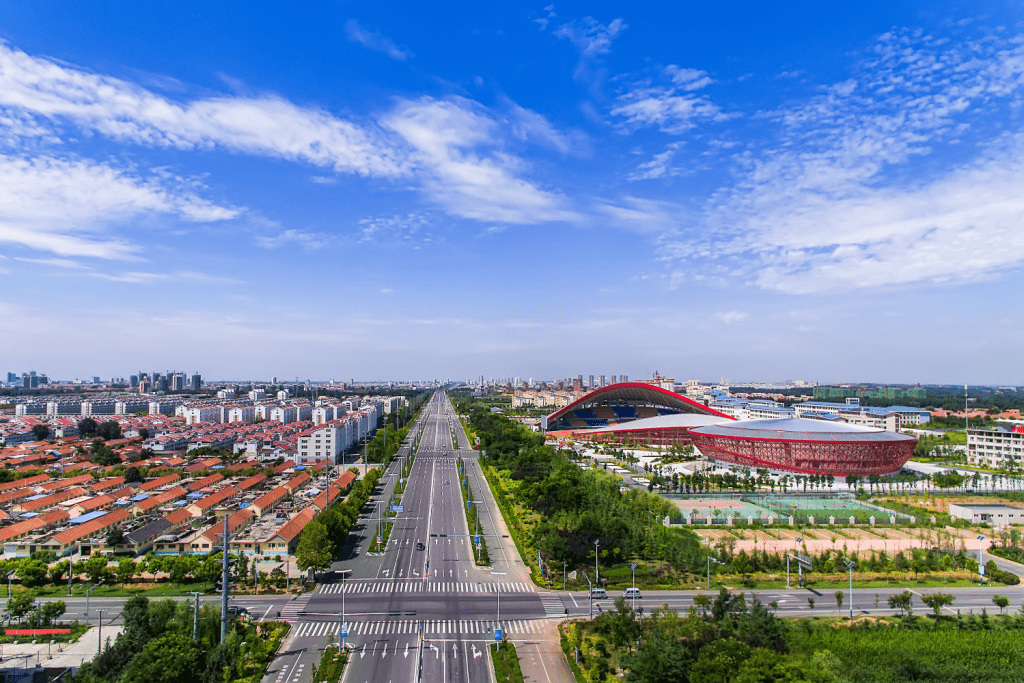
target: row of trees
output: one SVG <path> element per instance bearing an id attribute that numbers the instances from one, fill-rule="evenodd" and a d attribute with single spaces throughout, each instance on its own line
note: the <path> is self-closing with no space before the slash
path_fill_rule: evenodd
<path id="1" fill-rule="evenodd" d="M 170 599 L 152 603 L 143 596 L 135 596 L 126 603 L 121 615 L 124 623 L 123 632 L 92 661 L 84 664 L 75 676 L 75 683 L 229 683 L 252 675 L 252 662 L 269 661 L 273 654 L 275 628 L 269 624 L 254 625 L 242 623 L 233 617 L 226 640 L 220 641 L 220 614 L 218 605 L 205 605 L 200 608 L 198 638 L 192 638 L 194 610 L 189 601 L 176 602 Z"/>
<path id="2" fill-rule="evenodd" d="M 645 491 L 633 489 L 623 492 L 617 477 L 599 469 L 583 470 L 562 452 L 545 445 L 543 437 L 466 397 L 454 396 L 460 412 L 469 415 L 470 426 L 480 439 L 483 451 L 482 464 L 495 469 L 499 499 L 507 495 L 534 513 L 531 517 L 529 537 L 520 539 L 548 560 L 559 564 L 564 561 L 575 567 L 594 560 L 595 541 L 604 562 L 621 562 L 630 558 L 667 560 L 677 567 L 696 566 L 703 562 L 705 555 L 695 534 L 687 530 L 667 529 L 660 521 L 675 508 L 668 501 Z"/>
<path id="3" fill-rule="evenodd" d="M 300 570 L 322 571 L 330 567 L 336 554 L 345 543 L 349 534 L 380 478 L 383 470 L 391 461 L 409 432 L 409 426 L 398 429 L 388 429 L 385 438 L 385 430 L 378 430 L 374 438 L 368 445 L 368 461 L 381 464 L 382 468 L 370 470 L 365 477 L 356 482 L 342 503 L 331 505 L 304 527 L 296 552 L 296 563 Z"/>

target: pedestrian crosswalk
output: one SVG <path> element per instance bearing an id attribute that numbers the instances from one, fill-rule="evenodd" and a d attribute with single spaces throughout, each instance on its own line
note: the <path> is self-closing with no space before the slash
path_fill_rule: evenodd
<path id="1" fill-rule="evenodd" d="M 312 593 L 306 593 L 287 603 L 287 604 L 280 612 L 280 617 L 285 620 L 294 619 L 298 614 L 302 612 L 312 596 Z"/>
<path id="2" fill-rule="evenodd" d="M 316 592 L 321 594 L 338 593 L 431 593 L 498 593 L 535 593 L 536 589 L 532 584 L 521 582 L 454 582 L 411 580 L 396 580 L 394 581 L 348 581 L 343 583 L 321 584 Z"/>
<path id="3" fill-rule="evenodd" d="M 540 599 L 543 607 L 547 616 L 563 616 L 566 611 L 561 599 L 557 594 L 541 594 Z"/>
<path id="4" fill-rule="evenodd" d="M 492 633 L 495 624 L 494 620 L 394 620 L 392 621 L 351 621 L 347 623 L 347 637 L 366 636 L 407 635 L 419 634 L 419 624 L 423 624 L 423 636 L 453 635 L 479 635 Z M 303 622 L 294 626 L 294 637 L 338 636 L 339 620 Z M 542 624 L 536 620 L 503 620 L 501 623 L 504 630 L 511 634 L 535 634 L 541 632 Z"/>

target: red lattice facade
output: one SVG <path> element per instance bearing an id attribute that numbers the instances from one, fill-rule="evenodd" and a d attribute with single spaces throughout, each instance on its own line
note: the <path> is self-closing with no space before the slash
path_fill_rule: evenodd
<path id="1" fill-rule="evenodd" d="M 885 441 L 826 441 L 771 439 L 701 434 L 693 431 L 690 436 L 694 444 L 705 457 L 752 467 L 780 469 L 810 474 L 831 474 L 835 476 L 885 474 L 898 470 L 912 456 L 917 440 Z"/>
<path id="2" fill-rule="evenodd" d="M 573 439 L 595 442 L 629 445 L 643 445 L 684 446 L 692 443 L 688 428 L 678 427 L 665 427 L 630 430 L 620 428 L 613 431 L 589 431 L 584 430 L 572 431 Z"/>

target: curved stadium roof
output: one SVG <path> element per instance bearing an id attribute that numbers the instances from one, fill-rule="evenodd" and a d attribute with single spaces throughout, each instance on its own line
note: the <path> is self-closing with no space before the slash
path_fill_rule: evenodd
<path id="1" fill-rule="evenodd" d="M 787 418 L 732 422 L 728 424 L 720 424 L 698 427 L 694 431 L 700 434 L 709 436 L 751 439 L 820 442 L 866 442 L 875 441 L 888 442 L 916 440 L 914 436 L 868 427 L 844 423 L 804 418 Z"/>
<path id="2" fill-rule="evenodd" d="M 640 382 L 626 382 L 600 388 L 587 394 L 544 418 L 543 427 L 546 429 L 576 409 L 606 406 L 656 406 L 683 413 L 710 415 L 732 422 L 735 418 L 711 409 L 686 397 L 654 385 Z"/>

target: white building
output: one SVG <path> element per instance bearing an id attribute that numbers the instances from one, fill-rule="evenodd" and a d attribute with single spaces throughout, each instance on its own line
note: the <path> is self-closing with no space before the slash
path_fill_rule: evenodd
<path id="1" fill-rule="evenodd" d="M 252 423 L 255 419 L 255 406 L 235 406 L 228 409 L 227 420 L 228 423 Z"/>
<path id="2" fill-rule="evenodd" d="M 1000 425 L 1000 429 L 994 430 L 968 429 L 967 444 L 967 456 L 969 464 L 999 468 L 1007 467 L 1012 464 L 1016 468 L 1021 468 L 1024 452 L 1024 426 L 1018 425 Z"/>
<path id="3" fill-rule="evenodd" d="M 189 425 L 207 422 L 220 423 L 222 416 L 222 407 L 218 405 L 203 405 L 197 406 L 185 407 L 182 411 L 182 416 L 185 420 L 185 423 Z"/>

